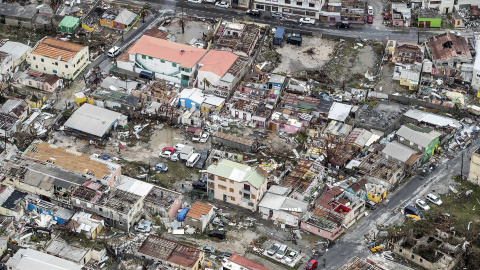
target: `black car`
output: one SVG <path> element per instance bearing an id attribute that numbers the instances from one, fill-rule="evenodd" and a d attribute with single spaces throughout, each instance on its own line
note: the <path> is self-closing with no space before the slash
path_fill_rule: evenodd
<path id="1" fill-rule="evenodd" d="M 208 233 L 209 238 L 210 237 L 212 237 L 217 238 L 222 240 L 225 239 L 226 235 L 226 232 L 223 230 L 213 230 Z"/>
<path id="2" fill-rule="evenodd" d="M 206 161 L 208 157 L 208 154 L 209 150 L 207 149 L 203 149 L 203 151 L 202 151 L 200 159 L 196 165 L 196 168 L 199 169 L 203 169 L 203 168 L 205 165 Z"/>
<path id="3" fill-rule="evenodd" d="M 261 16 L 261 11 L 257 9 L 250 9 L 246 11 L 247 15 L 256 16 Z"/>
<path id="4" fill-rule="evenodd" d="M 221 252 L 218 256 L 219 259 L 227 259 L 231 257 L 232 255 L 232 253 L 226 252 Z"/>
<path id="5" fill-rule="evenodd" d="M 370 209 L 373 210 L 377 208 L 377 204 L 374 202 L 370 200 L 368 200 L 365 202 L 365 206 Z"/>
<path id="6" fill-rule="evenodd" d="M 296 46 L 301 46 L 302 42 L 302 37 L 300 35 L 296 34 L 289 34 L 287 38 L 287 44 L 298 45 Z"/>
<path id="7" fill-rule="evenodd" d="M 207 191 L 207 183 L 205 182 L 199 181 L 195 181 L 192 183 L 192 187 L 195 189 L 204 190 L 202 191 Z"/>
<path id="8" fill-rule="evenodd" d="M 422 219 L 423 218 L 423 214 L 416 208 L 412 206 L 406 206 L 404 210 L 405 215 L 413 215 L 417 216 Z"/>
<path id="9" fill-rule="evenodd" d="M 338 22 L 336 25 L 337 28 L 349 28 L 349 22 L 347 21 L 341 21 L 343 22 Z"/>

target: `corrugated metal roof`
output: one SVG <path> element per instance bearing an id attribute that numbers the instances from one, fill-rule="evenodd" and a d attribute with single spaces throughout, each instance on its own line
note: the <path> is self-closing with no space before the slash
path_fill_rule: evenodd
<path id="1" fill-rule="evenodd" d="M 126 9 L 123 9 L 120 13 L 115 19 L 114 21 L 117 23 L 119 23 L 125 25 L 129 25 L 134 21 L 137 16 L 138 15 Z"/>
<path id="2" fill-rule="evenodd" d="M 353 106 L 345 104 L 336 102 L 334 102 L 331 107 L 329 112 L 328 117 L 330 119 L 339 121 L 344 122 L 348 116 Z"/>
<path id="3" fill-rule="evenodd" d="M 216 165 L 210 165 L 207 170 L 208 173 L 212 174 L 232 180 L 239 182 L 249 182 L 253 186 L 258 189 L 267 179 L 253 167 L 225 159 L 223 159 Z"/>
<path id="4" fill-rule="evenodd" d="M 395 141 L 388 143 L 384 149 L 381 152 L 403 163 L 406 163 L 409 158 L 417 152 L 409 147 L 400 143 L 396 141 Z"/>
<path id="5" fill-rule="evenodd" d="M 441 135 L 440 133 L 436 131 L 432 131 L 428 133 L 417 131 L 405 125 L 402 125 L 400 129 L 396 132 L 396 135 L 404 138 L 409 141 L 426 148 L 433 140 Z"/>
<path id="6" fill-rule="evenodd" d="M 95 106 L 90 104 L 84 104 L 83 106 L 76 110 L 63 126 L 100 137 L 102 137 L 119 118 L 122 114 L 112 111 Z"/>

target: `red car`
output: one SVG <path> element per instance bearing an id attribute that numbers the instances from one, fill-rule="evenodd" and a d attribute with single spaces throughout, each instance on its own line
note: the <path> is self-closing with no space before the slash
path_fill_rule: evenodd
<path id="1" fill-rule="evenodd" d="M 367 19 L 367 23 L 372 24 L 373 22 L 373 15 L 368 15 Z"/>
<path id="2" fill-rule="evenodd" d="M 172 153 L 172 154 L 175 153 L 175 149 L 172 147 L 164 147 L 162 150 L 162 152 L 168 151 Z"/>
<path id="3" fill-rule="evenodd" d="M 318 261 L 314 259 L 313 259 L 311 260 L 310 260 L 306 267 L 306 270 L 311 270 L 315 269 L 318 265 Z"/>

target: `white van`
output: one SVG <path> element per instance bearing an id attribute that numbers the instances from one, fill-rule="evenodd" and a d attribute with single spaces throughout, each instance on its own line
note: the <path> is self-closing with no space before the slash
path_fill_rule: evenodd
<path id="1" fill-rule="evenodd" d="M 112 58 L 118 56 L 121 52 L 120 48 L 116 46 L 112 47 L 107 53 L 107 56 Z"/>
<path id="2" fill-rule="evenodd" d="M 199 160 L 201 156 L 199 153 L 195 153 L 191 155 L 187 161 L 186 164 L 187 167 L 194 167 L 195 165 Z"/>
<path id="3" fill-rule="evenodd" d="M 287 251 L 287 245 L 283 244 L 283 246 L 282 244 L 276 254 L 277 259 L 283 259 L 283 258 L 285 255 Z"/>
<path id="4" fill-rule="evenodd" d="M 369 15 L 373 15 L 373 7 L 372 6 L 368 6 L 368 13 Z"/>

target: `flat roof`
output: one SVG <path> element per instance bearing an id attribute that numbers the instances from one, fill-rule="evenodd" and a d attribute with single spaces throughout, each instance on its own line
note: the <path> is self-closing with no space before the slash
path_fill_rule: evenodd
<path id="1" fill-rule="evenodd" d="M 352 108 L 352 106 L 350 105 L 337 102 L 334 102 L 330 108 L 328 116 L 329 119 L 335 120 L 343 122 L 346 120 Z"/>
<path id="2" fill-rule="evenodd" d="M 123 175 L 122 175 L 118 184 L 115 185 L 116 188 L 135 194 L 139 196 L 144 197 L 149 193 L 154 186 L 155 185 L 139 180 Z"/>
<path id="3" fill-rule="evenodd" d="M 40 162 L 50 164 L 64 169 L 65 170 L 75 172 L 85 176 L 88 173 L 95 178 L 100 179 L 107 175 L 111 175 L 121 168 L 120 165 L 99 159 L 94 159 L 83 153 L 65 149 L 49 143 L 41 141 L 35 141 L 27 148 L 23 154 L 23 157 L 29 158 Z"/>
<path id="4" fill-rule="evenodd" d="M 25 54 L 32 49 L 31 47 L 22 43 L 10 41 L 9 41 L 4 44 L 4 45 L 0 47 L 0 51 L 5 52 L 11 54 L 14 61 L 15 61 L 19 59 Z"/>
<path id="5" fill-rule="evenodd" d="M 175 191 L 156 186 L 153 186 L 153 187 L 144 199 L 144 203 L 149 203 L 160 206 L 167 207 L 167 208 L 171 206 L 178 198 L 182 196 L 180 193 Z"/>
<path id="6" fill-rule="evenodd" d="M 14 269 L 23 270 L 31 270 L 33 265 L 35 270 L 80 270 L 84 267 L 82 265 L 45 253 L 35 250 L 27 248 L 29 249 L 20 249 L 9 259 L 5 265 Z"/>
<path id="7" fill-rule="evenodd" d="M 66 127 L 83 132 L 94 135 L 98 137 L 102 137 L 110 130 L 113 125 L 122 115 L 122 114 L 109 110 L 102 108 L 86 103 L 74 112 L 64 125 Z"/>
<path id="8" fill-rule="evenodd" d="M 75 17 L 69 16 L 65 16 L 59 24 L 59 26 L 64 27 L 70 27 L 68 28 L 74 27 L 80 23 L 80 19 Z"/>
<path id="9" fill-rule="evenodd" d="M 88 249 L 77 247 L 72 245 L 68 243 L 64 240 L 60 238 L 55 238 L 45 250 L 48 254 L 51 254 L 68 260 L 71 261 L 79 263 L 85 256 L 88 252 Z"/>
<path id="10" fill-rule="evenodd" d="M 129 26 L 127 25 L 129 25 L 136 19 L 138 15 L 132 12 L 127 9 L 123 9 L 115 19 L 114 21 L 121 24 Z"/>

